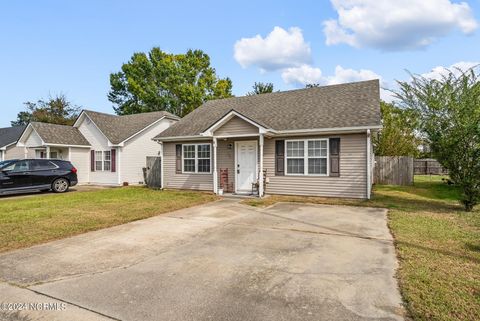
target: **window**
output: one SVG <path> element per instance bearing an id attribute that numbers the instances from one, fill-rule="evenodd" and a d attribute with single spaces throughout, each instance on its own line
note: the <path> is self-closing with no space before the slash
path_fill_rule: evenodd
<path id="1" fill-rule="evenodd" d="M 328 139 L 313 139 L 311 140 L 292 140 L 286 141 L 286 165 L 287 175 L 328 175 Z"/>
<path id="2" fill-rule="evenodd" d="M 111 169 L 111 151 L 105 151 L 103 152 L 104 156 L 104 166 L 103 170 L 106 171 L 110 171 Z"/>
<path id="3" fill-rule="evenodd" d="M 327 140 L 315 140 L 313 141 L 308 141 L 308 174 L 322 174 L 327 175 Z"/>
<path id="4" fill-rule="evenodd" d="M 33 160 L 35 161 L 30 161 L 30 170 L 36 171 L 37 170 L 49 170 L 56 169 L 59 167 L 50 161 L 46 160 Z"/>
<path id="5" fill-rule="evenodd" d="M 111 151 L 95 151 L 95 170 L 98 171 L 111 171 Z"/>
<path id="6" fill-rule="evenodd" d="M 95 151 L 95 170 L 98 171 L 102 171 L 103 169 L 103 152 L 101 151 Z"/>
<path id="7" fill-rule="evenodd" d="M 304 141 L 286 141 L 287 147 L 287 173 L 292 174 L 304 174 L 304 162 L 305 164 L 304 155 Z"/>
<path id="8" fill-rule="evenodd" d="M 6 166 L 2 168 L 3 171 L 20 172 L 28 171 L 29 169 L 29 162 L 24 160 L 25 161 L 17 161 Z"/>
<path id="9" fill-rule="evenodd" d="M 182 145 L 183 151 L 183 173 L 211 173 L 211 144 L 189 144 L 187 145 Z"/>

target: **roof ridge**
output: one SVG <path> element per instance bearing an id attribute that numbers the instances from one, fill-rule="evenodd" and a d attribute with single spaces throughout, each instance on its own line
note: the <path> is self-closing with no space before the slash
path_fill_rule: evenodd
<path id="1" fill-rule="evenodd" d="M 350 82 L 337 84 L 333 84 L 313 87 L 309 88 L 299 88 L 273 92 L 267 93 L 250 95 L 236 96 L 209 100 L 205 103 L 209 103 L 213 101 L 223 101 L 233 99 L 239 99 L 259 97 L 265 97 L 275 95 L 285 94 L 290 93 L 302 91 L 311 91 L 321 89 L 337 87 L 342 86 L 346 86 L 365 83 L 372 82 L 379 82 L 379 79 L 373 79 L 369 80 L 366 80 Z"/>

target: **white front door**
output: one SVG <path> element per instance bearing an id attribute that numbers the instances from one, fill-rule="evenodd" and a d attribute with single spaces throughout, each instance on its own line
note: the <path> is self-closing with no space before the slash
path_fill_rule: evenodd
<path id="1" fill-rule="evenodd" d="M 241 193 L 251 193 L 252 189 L 252 183 L 256 182 L 257 178 L 257 141 L 238 141 L 235 143 L 236 161 L 236 192 Z"/>

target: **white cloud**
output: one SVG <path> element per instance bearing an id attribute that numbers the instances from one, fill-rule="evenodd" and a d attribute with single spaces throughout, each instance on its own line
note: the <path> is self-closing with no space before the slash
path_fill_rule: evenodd
<path id="1" fill-rule="evenodd" d="M 320 69 L 307 65 L 303 65 L 299 67 L 294 67 L 288 68 L 283 71 L 281 75 L 284 82 L 288 84 L 295 84 L 304 85 L 308 84 L 321 83 L 323 80 L 322 73 Z"/>
<path id="2" fill-rule="evenodd" d="M 293 84 L 300 87 L 310 84 L 331 85 L 344 83 L 378 79 L 380 80 L 381 87 L 387 87 L 388 85 L 382 78 L 381 76 L 370 70 L 364 69 L 357 70 L 344 68 L 340 65 L 336 66 L 334 75 L 330 76 L 323 76 L 320 68 L 316 68 L 308 65 L 301 65 L 303 66 L 284 69 L 281 75 L 284 82 L 288 84 Z M 380 93 L 381 99 L 385 101 L 390 102 L 394 100 L 393 94 L 388 90 L 381 88 Z"/>
<path id="3" fill-rule="evenodd" d="M 335 69 L 335 74 L 331 76 L 323 76 L 321 69 L 307 65 L 303 65 L 299 67 L 286 68 L 282 73 L 282 78 L 286 84 L 290 84 L 303 85 L 315 83 L 323 85 L 328 85 L 352 82 L 375 79 L 381 79 L 381 77 L 373 71 L 364 69 L 358 70 L 350 69 L 346 69 L 339 65 Z"/>
<path id="4" fill-rule="evenodd" d="M 333 84 L 337 84 L 350 82 L 354 82 L 368 80 L 377 79 L 381 79 L 381 76 L 370 70 L 362 69 L 358 70 L 350 69 L 346 69 L 341 66 L 336 66 L 334 75 L 326 78 L 326 84 L 332 85 Z"/>
<path id="5" fill-rule="evenodd" d="M 453 30 L 458 29 L 466 34 L 472 33 L 478 26 L 470 7 L 466 2 L 454 3 L 448 0 L 330 0 L 338 14 L 338 19 L 324 21 L 324 30 L 327 45 L 333 45 L 343 43 L 356 47 L 372 47 L 384 50 L 398 50 L 417 49 L 427 46 L 439 37 L 444 36 Z"/>
<path id="6" fill-rule="evenodd" d="M 440 80 L 445 76 L 446 76 L 450 73 L 448 72 L 452 72 L 456 75 L 462 74 L 460 72 L 464 72 L 473 67 L 478 66 L 480 65 L 480 62 L 469 62 L 461 61 L 456 63 L 455 63 L 448 67 L 440 66 L 433 68 L 430 72 L 422 74 L 423 77 L 427 78 Z"/>
<path id="7" fill-rule="evenodd" d="M 234 48 L 234 59 L 244 68 L 254 65 L 259 67 L 263 71 L 270 71 L 293 67 L 297 67 L 306 64 L 310 64 L 312 60 L 311 53 L 311 49 L 309 44 L 305 42 L 301 28 L 293 27 L 286 30 L 280 27 L 276 27 L 264 38 L 258 34 L 252 38 L 243 38 L 235 43 Z"/>

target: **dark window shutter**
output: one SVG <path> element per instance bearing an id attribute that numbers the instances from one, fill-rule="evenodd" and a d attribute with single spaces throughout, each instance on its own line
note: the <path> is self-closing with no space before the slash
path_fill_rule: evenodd
<path id="1" fill-rule="evenodd" d="M 285 174 L 284 164 L 285 156 L 285 141 L 283 140 L 276 140 L 275 143 L 275 175 L 278 176 L 284 176 Z"/>
<path id="2" fill-rule="evenodd" d="M 177 174 L 181 174 L 182 172 L 182 145 L 180 144 L 176 144 L 176 172 Z"/>
<path id="3" fill-rule="evenodd" d="M 329 141 L 330 147 L 329 145 L 330 159 L 330 176 L 335 177 L 339 177 L 340 175 L 340 138 L 330 138 Z"/>
<path id="4" fill-rule="evenodd" d="M 91 150 L 91 171 L 94 172 L 95 170 L 95 151 L 93 150 Z"/>
<path id="5" fill-rule="evenodd" d="M 111 152 L 111 172 L 116 172 L 116 149 L 112 149 Z"/>

